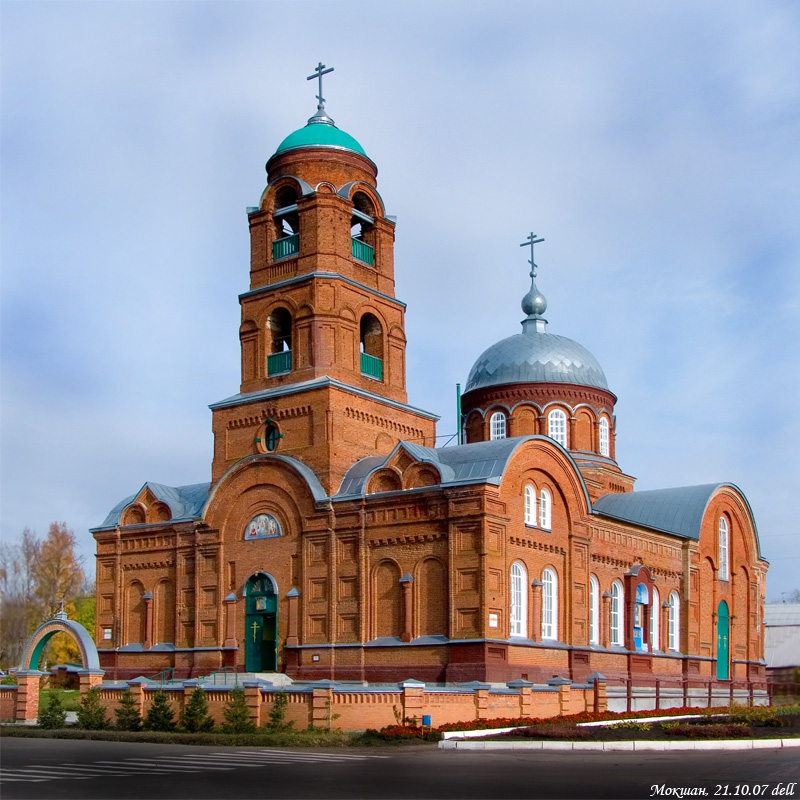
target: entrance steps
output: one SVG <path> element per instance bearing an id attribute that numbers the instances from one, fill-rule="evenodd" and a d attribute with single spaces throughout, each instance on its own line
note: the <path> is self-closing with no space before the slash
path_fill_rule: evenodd
<path id="1" fill-rule="evenodd" d="M 206 685 L 225 686 L 242 686 L 244 682 L 260 681 L 269 682 L 276 686 L 283 687 L 291 685 L 294 681 L 288 676 L 281 673 L 270 673 L 262 672 L 258 673 L 250 672 L 234 672 L 231 670 L 221 670 L 210 674 L 201 678 L 202 683 Z"/>

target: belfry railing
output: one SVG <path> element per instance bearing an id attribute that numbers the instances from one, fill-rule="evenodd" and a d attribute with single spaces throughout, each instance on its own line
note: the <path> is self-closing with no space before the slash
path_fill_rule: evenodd
<path id="1" fill-rule="evenodd" d="M 273 241 L 272 248 L 272 255 L 274 261 L 289 257 L 299 252 L 299 234 L 293 234 Z"/>

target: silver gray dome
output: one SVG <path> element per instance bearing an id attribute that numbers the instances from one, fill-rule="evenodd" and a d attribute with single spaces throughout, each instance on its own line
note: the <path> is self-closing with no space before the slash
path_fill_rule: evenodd
<path id="1" fill-rule="evenodd" d="M 537 330 L 530 324 L 524 324 L 524 332 L 504 339 L 489 347 L 476 361 L 470 373 L 464 392 L 496 385 L 516 383 L 565 383 L 589 386 L 608 391 L 607 380 L 596 358 L 581 345 L 571 339 Z"/>

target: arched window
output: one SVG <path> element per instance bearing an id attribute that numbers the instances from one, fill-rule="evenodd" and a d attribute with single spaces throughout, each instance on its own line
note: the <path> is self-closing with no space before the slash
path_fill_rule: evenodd
<path id="1" fill-rule="evenodd" d="M 553 409 L 548 416 L 548 436 L 552 438 L 564 447 L 567 448 L 567 424 L 566 415 L 564 411 L 560 409 Z"/>
<path id="2" fill-rule="evenodd" d="M 510 593 L 511 597 L 510 616 L 510 636 L 527 636 L 527 572 L 522 562 L 514 562 L 511 567 L 510 580 Z"/>
<path id="3" fill-rule="evenodd" d="M 496 412 L 491 415 L 490 422 L 490 440 L 497 440 L 506 438 L 506 415 L 502 412 Z"/>
<path id="4" fill-rule="evenodd" d="M 726 517 L 720 517 L 718 529 L 718 543 L 719 567 L 718 578 L 721 580 L 729 580 L 729 527 Z"/>
<path id="5" fill-rule="evenodd" d="M 542 574 L 542 626 L 541 633 L 542 639 L 558 639 L 558 606 L 557 577 L 555 571 L 550 568 L 545 568 Z"/>
<path id="6" fill-rule="evenodd" d="M 680 601 L 677 593 L 672 591 L 669 597 L 668 620 L 668 646 L 670 650 L 677 651 L 680 649 Z"/>
<path id="7" fill-rule="evenodd" d="M 524 521 L 527 526 L 536 526 L 537 522 L 536 505 L 536 488 L 531 484 L 526 484 L 524 490 Z"/>
<path id="8" fill-rule="evenodd" d="M 590 579 L 589 608 L 589 634 L 590 644 L 599 644 L 599 615 L 600 595 L 598 578 L 591 574 Z"/>
<path id="9" fill-rule="evenodd" d="M 286 308 L 278 307 L 269 315 L 268 326 L 270 340 L 268 347 L 269 353 L 267 359 L 267 372 L 268 376 L 289 372 L 292 368 L 292 316 Z"/>
<path id="10" fill-rule="evenodd" d="M 609 424 L 606 417 L 601 417 L 599 424 L 599 451 L 602 456 L 608 457 L 610 453 L 609 444 Z"/>
<path id="11" fill-rule="evenodd" d="M 353 205 L 351 223 L 352 255 L 357 260 L 370 266 L 374 266 L 374 253 L 375 243 L 374 220 L 375 213 L 372 201 L 364 192 L 356 192 L 353 197 Z"/>
<path id="12" fill-rule="evenodd" d="M 273 261 L 296 255 L 299 251 L 299 219 L 297 207 L 298 193 L 293 186 L 284 186 L 278 190 L 275 198 L 274 229 L 272 249 Z"/>
<path id="13" fill-rule="evenodd" d="M 652 599 L 650 619 L 650 639 L 651 651 L 655 651 L 659 649 L 660 645 L 660 597 L 657 589 L 653 586 L 652 595 Z"/>
<path id="14" fill-rule="evenodd" d="M 551 496 L 549 492 L 546 488 L 542 488 L 540 492 L 539 501 L 539 521 L 540 527 L 546 530 L 551 530 Z"/>
<path id="15" fill-rule="evenodd" d="M 374 314 L 366 313 L 361 317 L 360 326 L 360 368 L 361 374 L 379 380 L 383 380 L 383 330 L 380 322 Z"/>
<path id="16" fill-rule="evenodd" d="M 624 592 L 623 587 L 620 581 L 615 580 L 612 585 L 612 592 L 610 614 L 610 640 L 612 645 L 624 646 Z"/>

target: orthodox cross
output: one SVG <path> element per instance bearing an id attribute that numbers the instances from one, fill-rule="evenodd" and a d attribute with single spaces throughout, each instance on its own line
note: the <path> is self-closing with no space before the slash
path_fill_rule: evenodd
<path id="1" fill-rule="evenodd" d="M 252 626 L 253 634 L 253 638 L 254 642 L 258 639 L 256 639 L 258 628 L 258 622 L 254 621 Z"/>
<path id="2" fill-rule="evenodd" d="M 528 262 L 531 266 L 531 270 L 530 277 L 535 278 L 536 276 L 536 270 L 537 266 L 534 261 L 534 245 L 544 241 L 544 238 L 536 238 L 535 234 L 532 231 L 525 243 L 520 244 L 520 247 L 525 247 L 530 246 L 531 252 L 531 256 Z"/>
<path id="3" fill-rule="evenodd" d="M 307 77 L 307 80 L 311 80 L 317 78 L 319 83 L 318 87 L 319 94 L 316 96 L 319 102 L 318 105 L 318 110 L 323 110 L 325 100 L 322 91 L 322 76 L 334 71 L 334 68 L 326 68 L 320 61 L 313 74 Z"/>

